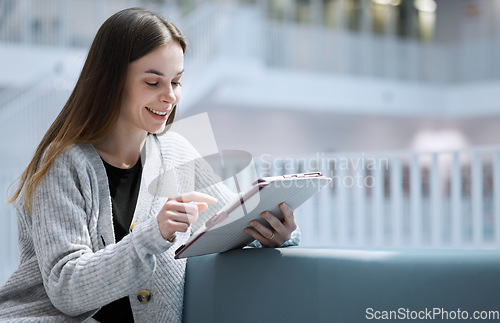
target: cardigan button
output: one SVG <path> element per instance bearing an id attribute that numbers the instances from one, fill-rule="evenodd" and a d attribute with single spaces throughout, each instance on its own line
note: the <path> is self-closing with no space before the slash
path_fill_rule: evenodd
<path id="1" fill-rule="evenodd" d="M 138 300 L 142 303 L 145 304 L 149 302 L 151 298 L 151 295 L 149 291 L 142 289 L 144 290 L 140 290 L 137 295 Z"/>
<path id="2" fill-rule="evenodd" d="M 133 229 L 136 225 L 141 224 L 138 222 L 135 222 L 131 224 L 130 228 L 129 229 L 131 233 Z"/>

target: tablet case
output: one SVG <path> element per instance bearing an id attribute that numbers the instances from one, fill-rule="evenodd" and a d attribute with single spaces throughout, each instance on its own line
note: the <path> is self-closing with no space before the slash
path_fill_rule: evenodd
<path id="1" fill-rule="evenodd" d="M 187 242 L 176 250 L 175 257 L 176 259 L 196 256 L 227 251 L 233 249 L 244 247 L 255 239 L 242 230 L 250 226 L 249 221 L 256 220 L 269 228 L 268 222 L 259 215 L 264 211 L 268 211 L 283 221 L 283 215 L 278 205 L 285 202 L 293 211 L 332 180 L 318 172 L 314 173 L 294 174 L 263 178 L 258 180 L 246 191 L 240 194 L 238 198 L 224 207 L 191 236 Z"/>

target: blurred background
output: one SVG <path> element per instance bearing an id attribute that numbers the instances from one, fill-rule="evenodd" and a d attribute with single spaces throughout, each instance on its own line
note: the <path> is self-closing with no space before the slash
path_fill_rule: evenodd
<path id="1" fill-rule="evenodd" d="M 45 131 L 65 103 L 76 81 L 95 33 L 105 19 L 122 8 L 140 6 L 157 11 L 176 24 L 188 39 L 182 100 L 178 115 L 179 119 L 207 112 L 220 150 L 238 149 L 252 153 L 259 176 L 319 170 L 334 179 L 331 186 L 323 190 L 295 212 L 303 233 L 303 246 L 385 246 L 451 248 L 498 248 L 500 244 L 500 143 L 498 133 L 500 122 L 500 100 L 496 97 L 500 86 L 500 0 L 494 0 L 100 0 L 0 0 L 0 191 L 5 201 L 8 187 L 23 171 Z M 0 228 L 0 284 L 16 268 L 18 261 L 16 216 L 13 207 L 2 203 L 0 209 L 3 224 Z"/>

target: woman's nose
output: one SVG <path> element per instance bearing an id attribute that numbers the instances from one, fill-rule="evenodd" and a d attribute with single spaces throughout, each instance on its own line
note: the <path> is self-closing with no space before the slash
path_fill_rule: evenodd
<path id="1" fill-rule="evenodd" d="M 162 93 L 160 98 L 162 102 L 165 102 L 169 104 L 172 104 L 176 102 L 176 96 L 174 92 L 174 90 L 170 84 Z"/>

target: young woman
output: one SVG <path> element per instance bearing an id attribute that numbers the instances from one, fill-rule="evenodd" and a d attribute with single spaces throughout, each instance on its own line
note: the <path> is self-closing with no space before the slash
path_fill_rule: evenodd
<path id="1" fill-rule="evenodd" d="M 187 141 L 177 134 L 168 131 L 181 95 L 181 79 L 184 69 L 183 61 L 186 43 L 178 29 L 159 15 L 144 9 L 134 8 L 121 11 L 110 17 L 98 31 L 74 90 L 63 109 L 41 141 L 31 162 L 23 174 L 19 186 L 12 199 L 18 212 L 19 242 L 21 254 L 19 267 L 0 290 L 0 320 L 76 322 L 87 320 L 126 322 L 135 320 L 141 322 L 181 322 L 182 313 L 185 260 L 174 260 L 174 251 L 205 221 L 230 200 L 231 194 L 227 188 L 217 182 L 209 168 L 202 162 L 188 163 L 200 159 L 197 153 Z M 298 244 L 299 237 L 292 211 L 284 204 L 279 206 L 286 217 L 283 223 L 270 213 L 262 213 L 274 231 L 254 222 L 245 230 L 263 246 L 272 247 Z M 174 168 L 173 176 L 160 180 L 160 172 Z M 158 192 L 159 187 L 170 187 L 171 196 L 166 197 Z"/>

